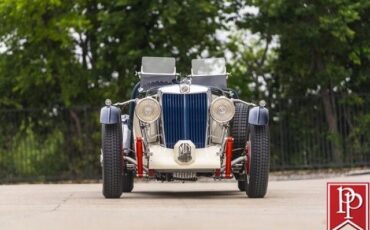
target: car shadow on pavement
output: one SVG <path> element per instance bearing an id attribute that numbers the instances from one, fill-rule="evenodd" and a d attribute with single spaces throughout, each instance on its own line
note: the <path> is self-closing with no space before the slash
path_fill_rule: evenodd
<path id="1" fill-rule="evenodd" d="M 166 199 L 226 199 L 224 198 L 231 199 L 239 199 L 247 197 L 245 196 L 247 195 L 243 192 L 235 191 L 135 191 L 129 194 L 123 194 L 124 199 L 151 199 L 155 198 Z"/>

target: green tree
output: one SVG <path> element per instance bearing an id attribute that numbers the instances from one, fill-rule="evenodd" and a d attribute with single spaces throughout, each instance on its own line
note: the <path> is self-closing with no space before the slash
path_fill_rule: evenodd
<path id="1" fill-rule="evenodd" d="M 83 87 L 78 87 L 87 78 L 81 72 L 82 70 L 73 52 L 75 44 L 71 38 L 70 31 L 71 27 L 79 30 L 87 25 L 87 21 L 80 16 L 80 13 L 74 10 L 72 2 L 67 3 L 63 1 L 55 0 L 36 0 L 31 2 L 27 1 L 3 0 L 0 3 L 0 41 L 6 49 L 0 56 L 0 105 L 8 107 L 39 107 L 61 105 L 70 105 L 72 100 L 83 95 Z"/>
<path id="2" fill-rule="evenodd" d="M 84 0 L 72 1 L 50 0 L 36 0 L 31 2 L 24 0 L 1 0 L 0 5 L 0 42 L 7 50 L 0 55 L 0 89 L 1 97 L 0 102 L 2 106 L 15 107 L 70 106 L 83 104 L 98 105 L 108 96 L 118 100 L 128 98 L 133 82 L 138 80 L 133 77 L 135 71 L 139 70 L 140 58 L 145 55 L 162 56 L 175 56 L 179 62 L 178 70 L 184 73 L 188 73 L 191 59 L 199 56 L 202 52 L 216 50 L 218 46 L 218 42 L 213 35 L 217 29 L 222 27 L 220 14 L 225 7 L 224 3 L 219 1 L 192 0 L 180 1 L 154 1 L 120 0 L 115 1 L 101 0 Z"/>
<path id="3" fill-rule="evenodd" d="M 38 164 L 47 164 L 51 157 L 59 153 L 59 146 L 65 146 L 64 152 L 72 155 L 65 158 L 71 173 L 82 171 L 78 167 L 88 169 L 90 165 L 97 166 L 96 156 L 99 142 L 98 110 L 85 110 L 85 105 L 95 108 L 102 105 L 105 98 L 111 98 L 115 101 L 123 101 L 129 97 L 133 86 L 138 80 L 133 73 L 140 69 L 141 56 L 174 56 L 178 61 L 177 70 L 185 74 L 190 72 L 190 60 L 203 54 L 217 51 L 219 43 L 214 35 L 217 29 L 223 28 L 222 13 L 226 8 L 223 1 L 209 0 L 160 0 L 152 1 L 130 0 L 33 0 L 0 0 L 0 100 L 2 129 L 0 135 L 2 154 L 13 153 L 18 154 L 8 154 L 6 159 L 15 163 L 20 156 L 43 155 L 39 161 L 32 161 L 31 169 Z M 31 113 L 20 111 L 25 117 L 11 117 L 7 110 L 15 108 L 27 109 L 38 108 Z M 26 155 L 24 146 L 29 146 L 32 154 Z M 58 136 L 58 142 L 54 143 L 48 140 Z M 49 152 L 37 149 L 49 146 Z M 69 162 L 77 158 L 81 158 L 79 162 Z M 21 148 L 17 148 L 17 142 L 22 143 Z M 33 170 L 31 174 L 36 174 L 41 171 Z M 65 164 L 59 168 L 56 164 L 55 169 L 64 168 Z"/>
<path id="4" fill-rule="evenodd" d="M 370 57 L 369 52 L 370 44 L 368 40 L 370 23 L 368 19 L 370 10 L 370 2 L 365 0 L 360 1 L 342 0 L 326 0 L 304 1 L 284 0 L 278 1 L 248 0 L 245 4 L 257 7 L 260 11 L 256 14 L 247 13 L 239 24 L 240 28 L 249 28 L 255 33 L 259 32 L 264 36 L 278 35 L 279 42 L 278 56 L 274 65 L 274 73 L 279 81 L 279 94 L 287 98 L 293 98 L 299 96 L 319 95 L 321 97 L 332 144 L 333 152 L 332 159 L 337 163 L 341 162 L 343 158 L 340 145 L 336 107 L 337 102 L 334 94 L 347 93 L 362 93 L 369 86 L 368 75 L 368 64 Z M 360 86 L 364 82 L 366 86 Z"/>

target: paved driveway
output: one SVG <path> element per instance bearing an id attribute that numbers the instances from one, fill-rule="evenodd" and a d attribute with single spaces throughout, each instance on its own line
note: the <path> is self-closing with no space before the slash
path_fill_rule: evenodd
<path id="1" fill-rule="evenodd" d="M 311 229 L 326 229 L 326 178 L 317 180 L 271 181 L 266 199 L 247 199 L 245 193 L 237 191 L 236 183 L 224 182 L 184 183 L 137 183 L 133 192 L 129 194 L 124 194 L 121 199 L 108 200 L 101 197 L 101 184 L 58 184 L 36 185 L 0 185 L 0 229 L 64 229 L 77 229 L 81 230 L 108 229 L 170 229 L 174 230 L 185 229 L 245 229 Z M 370 181 L 370 176 L 363 176 L 332 178 L 329 181 Z"/>

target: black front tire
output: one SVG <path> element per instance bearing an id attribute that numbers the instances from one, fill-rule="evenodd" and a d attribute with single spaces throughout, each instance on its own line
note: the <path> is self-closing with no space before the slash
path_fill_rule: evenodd
<path id="1" fill-rule="evenodd" d="M 133 172 L 129 171 L 128 171 L 124 173 L 122 179 L 122 188 L 124 193 L 127 193 L 132 192 L 132 191 L 134 187 L 134 177 Z"/>
<path id="2" fill-rule="evenodd" d="M 103 162 L 102 172 L 103 176 L 103 194 L 105 198 L 120 198 L 122 191 L 122 165 L 121 148 L 122 144 L 121 142 L 122 138 L 121 137 L 122 133 L 120 124 L 111 124 L 107 125 L 102 125 L 102 140 Z"/>
<path id="3" fill-rule="evenodd" d="M 244 192 L 242 191 L 246 191 L 245 188 L 246 190 L 246 185 L 245 181 L 238 180 L 238 187 L 239 191 Z"/>
<path id="4" fill-rule="evenodd" d="M 260 126 L 250 125 L 250 149 L 251 151 L 249 161 L 249 174 L 247 175 L 246 194 L 251 198 L 262 198 L 266 195 L 268 184 L 268 178 L 270 163 L 270 152 L 269 139 L 268 126 Z"/>

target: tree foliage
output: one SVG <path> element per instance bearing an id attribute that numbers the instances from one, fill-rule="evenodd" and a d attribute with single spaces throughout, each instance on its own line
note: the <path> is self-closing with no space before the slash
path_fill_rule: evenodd
<path id="1" fill-rule="evenodd" d="M 197 1 L 193 0 L 179 1 L 166 0 L 152 1 L 120 0 L 116 1 L 94 0 L 63 1 L 59 0 L 38 0 L 30 2 L 26 0 L 1 0 L 0 5 L 0 41 L 7 50 L 0 56 L 0 92 L 2 96 L 0 100 L 0 106 L 17 107 L 68 106 L 85 104 L 96 105 L 102 102 L 102 98 L 107 97 L 121 100 L 128 97 L 129 91 L 136 79 L 134 73 L 138 70 L 141 56 L 175 56 L 179 63 L 178 70 L 188 73 L 190 60 L 198 56 L 204 51 L 217 49 L 217 41 L 213 35 L 217 29 L 222 28 L 220 12 L 225 8 L 224 4 L 219 1 Z"/>
<path id="2" fill-rule="evenodd" d="M 257 7 L 259 10 L 257 14 L 247 13 L 243 19 L 237 23 L 242 28 L 249 28 L 254 32 L 268 39 L 275 35 L 278 36 L 279 47 L 277 51 L 277 57 L 273 64 L 273 70 L 276 89 L 276 96 L 286 99 L 293 99 L 299 97 L 307 97 L 319 95 L 322 99 L 327 124 L 330 132 L 328 137 L 332 139 L 333 157 L 334 161 L 340 162 L 343 157 L 340 149 L 339 132 L 338 128 L 339 120 L 336 107 L 337 103 L 335 95 L 350 95 L 352 103 L 360 102 L 361 94 L 366 93 L 370 83 L 369 76 L 370 45 L 368 41 L 370 25 L 369 21 L 370 1 L 332 0 L 298 1 L 290 0 L 271 1 L 257 0 L 248 0 L 245 4 Z"/>
<path id="3" fill-rule="evenodd" d="M 20 176 L 47 175 L 51 158 L 56 160 L 53 173 L 60 171 L 79 176 L 84 171 L 96 172 L 99 167 L 97 159 L 99 141 L 98 106 L 101 106 L 105 98 L 110 98 L 115 101 L 123 101 L 129 97 L 133 86 L 138 80 L 134 73 L 140 69 L 141 56 L 172 56 L 176 58 L 178 71 L 188 75 L 190 71 L 190 60 L 204 53 L 217 51 L 220 42 L 214 36 L 216 30 L 223 28 L 223 11 L 228 8 L 222 1 L 210 0 L 161 0 L 149 1 L 127 0 L 77 0 L 73 1 L 51 0 L 0 0 L 0 120 L 2 127 L 0 131 L 0 175 Z M 19 112 L 23 116 L 12 116 L 14 109 L 24 109 Z M 21 157 L 25 157 L 25 161 L 20 161 Z M 94 109 L 85 109 L 86 106 Z"/>
<path id="4" fill-rule="evenodd" d="M 366 42 L 369 32 L 368 14 L 370 9 L 370 3 L 366 1 L 334 0 L 300 1 L 282 0 L 284 1 L 250 1 L 250 3 L 259 6 L 259 15 L 247 15 L 242 25 L 249 27 L 268 36 L 275 34 L 279 36 L 279 55 L 275 71 L 282 77 L 283 87 L 282 91 L 294 94 L 300 92 L 310 96 L 310 90 L 332 90 L 345 92 L 350 89 L 357 92 L 362 90 L 358 88 L 353 88 L 353 82 L 358 82 L 360 76 L 356 74 L 360 69 L 368 71 L 369 51 L 370 45 Z M 301 84 L 293 84 L 297 81 Z"/>

